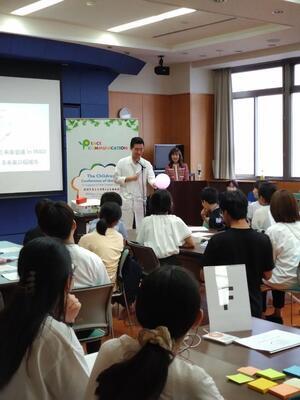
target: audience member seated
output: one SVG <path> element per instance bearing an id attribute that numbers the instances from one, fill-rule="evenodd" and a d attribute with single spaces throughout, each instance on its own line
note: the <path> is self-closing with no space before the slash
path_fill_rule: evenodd
<path id="1" fill-rule="evenodd" d="M 179 254 L 179 247 L 194 248 L 194 244 L 190 230 L 181 218 L 171 214 L 172 210 L 172 201 L 171 194 L 166 190 L 156 190 L 150 199 L 150 209 L 151 215 L 144 218 L 140 229 L 137 236 L 137 242 L 141 244 L 152 248 L 162 264 L 167 263 L 177 263 L 175 255 Z"/>
<path id="2" fill-rule="evenodd" d="M 38 225 L 37 226 L 33 228 L 26 232 L 23 241 L 23 245 L 24 245 L 29 242 L 29 241 L 38 237 L 46 236 Z M 46 198 L 41 200 L 40 200 L 36 203 L 35 208 L 35 213 L 38 221 L 40 212 L 46 203 L 47 204 L 48 202 L 52 202 L 52 200 Z"/>
<path id="3" fill-rule="evenodd" d="M 56 399 L 79 400 L 83 398 L 87 386 L 89 373 L 82 348 L 73 331 L 68 325 L 73 323 L 80 309 L 81 305 L 76 297 L 70 294 L 72 287 L 72 263 L 69 253 L 61 241 L 50 238 L 43 237 L 32 240 L 24 246 L 20 253 L 18 263 L 18 272 L 20 279 L 12 299 L 0 314 L 0 399 L 29 400 Z"/>
<path id="4" fill-rule="evenodd" d="M 266 232 L 270 239 L 273 247 L 273 252 L 275 264 L 271 279 L 264 282 L 269 286 L 278 290 L 272 290 L 273 304 L 275 310 L 273 316 L 281 318 L 281 311 L 284 306 L 285 293 L 279 290 L 284 289 L 298 285 L 297 276 L 297 271 L 300 260 L 300 223 L 299 210 L 297 202 L 293 195 L 286 190 L 279 190 L 273 194 L 271 201 L 271 213 L 276 223 L 270 227 Z"/>
<path id="5" fill-rule="evenodd" d="M 113 283 L 115 282 L 118 265 L 124 246 L 124 241 L 123 237 L 115 228 L 121 218 L 122 212 L 120 206 L 114 202 L 105 202 L 101 208 L 99 216 L 100 218 L 96 226 L 96 231 L 87 234 L 81 237 L 78 245 L 89 250 L 96 254 L 101 258 L 105 265 L 109 276 Z"/>
<path id="6" fill-rule="evenodd" d="M 201 196 L 202 204 L 203 208 L 201 212 L 201 216 L 203 220 L 203 225 L 211 229 L 221 230 L 225 229 L 225 227 L 221 211 L 218 202 L 218 192 L 215 188 L 211 187 L 206 187 L 201 191 Z"/>
<path id="7" fill-rule="evenodd" d="M 104 203 L 109 202 L 113 202 L 117 203 L 121 208 L 122 206 L 122 198 L 118 193 L 114 192 L 105 192 L 101 197 L 100 203 L 100 207 L 102 207 Z M 124 224 L 122 220 L 120 219 L 118 223 L 115 225 L 114 229 L 115 229 L 123 236 L 124 240 L 127 240 L 127 232 Z M 98 218 L 89 222 L 88 227 L 88 233 L 92 232 L 96 230 L 96 226 L 99 220 L 99 218 Z"/>
<path id="8" fill-rule="evenodd" d="M 209 241 L 204 254 L 204 265 L 208 266 L 245 264 L 247 277 L 251 310 L 252 316 L 260 318 L 262 315 L 262 297 L 260 287 L 262 282 L 262 278 L 271 279 L 272 271 L 274 265 L 273 261 L 272 246 L 269 238 L 265 234 L 257 232 L 250 228 L 246 219 L 248 202 L 246 197 L 240 190 L 233 192 L 225 192 L 220 195 L 220 207 L 223 213 L 224 222 L 229 228 L 229 229 L 212 237 Z"/>
<path id="9" fill-rule="evenodd" d="M 257 199 L 257 200 L 249 204 L 248 205 L 247 218 L 249 222 L 250 224 L 253 218 L 254 214 L 258 209 L 263 207 Z M 258 189 L 262 183 L 268 183 L 268 181 L 264 180 L 260 180 L 258 185 Z"/>
<path id="10" fill-rule="evenodd" d="M 175 147 L 169 151 L 169 163 L 165 168 L 165 173 L 169 176 L 172 181 L 189 181 L 189 171 L 188 166 L 187 164 L 183 162 L 183 157 L 181 152 L 179 148 Z"/>
<path id="11" fill-rule="evenodd" d="M 251 203 L 256 202 L 258 199 L 258 192 L 259 186 L 262 181 L 258 180 L 254 183 L 254 185 L 252 191 L 249 192 L 247 196 L 248 202 Z"/>
<path id="12" fill-rule="evenodd" d="M 206 400 L 219 400 L 223 399 L 211 377 L 200 367 L 177 357 L 182 345 L 182 341 L 188 331 L 201 323 L 202 315 L 200 308 L 201 304 L 198 284 L 183 268 L 172 266 L 168 266 L 157 269 L 145 278 L 139 291 L 136 303 L 136 313 L 138 321 L 142 328 L 139 333 L 137 340 L 126 335 L 107 341 L 102 345 L 92 371 L 86 394 L 85 400 L 154 399 L 191 400 L 197 399 Z"/>
<path id="13" fill-rule="evenodd" d="M 226 187 L 226 191 L 235 191 L 239 189 L 239 186 L 237 181 L 235 180 L 230 180 L 227 185 Z"/>
<path id="14" fill-rule="evenodd" d="M 258 201 L 262 207 L 258 208 L 254 213 L 251 225 L 253 229 L 264 232 L 272 225 L 275 223 L 270 211 L 270 204 L 272 196 L 277 189 L 275 185 L 270 182 L 264 182 L 260 184 L 258 192 Z"/>
<path id="15" fill-rule="evenodd" d="M 63 240 L 71 256 L 73 264 L 76 268 L 74 273 L 75 287 L 83 287 L 101 285 L 111 283 L 105 267 L 100 257 L 92 252 L 77 245 L 74 241 L 74 233 L 76 229 L 76 223 L 74 219 L 74 212 L 66 203 L 62 201 L 51 202 L 44 206 L 40 214 L 38 222 L 42 230 L 46 235 L 59 238 L 59 239 Z"/>

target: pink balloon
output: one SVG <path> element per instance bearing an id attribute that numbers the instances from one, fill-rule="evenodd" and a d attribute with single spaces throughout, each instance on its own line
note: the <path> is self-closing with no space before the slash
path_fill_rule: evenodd
<path id="1" fill-rule="evenodd" d="M 155 181 L 156 187 L 159 189 L 167 189 L 170 184 L 170 178 L 167 174 L 161 173 L 156 176 Z"/>

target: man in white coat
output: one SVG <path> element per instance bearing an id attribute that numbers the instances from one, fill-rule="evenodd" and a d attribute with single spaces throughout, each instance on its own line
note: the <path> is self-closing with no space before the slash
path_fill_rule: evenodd
<path id="1" fill-rule="evenodd" d="M 155 176 L 151 163 L 143 158 L 142 157 L 144 150 L 144 142 L 142 138 L 138 137 L 133 137 L 130 144 L 131 151 L 131 155 L 127 157 L 120 159 L 117 164 L 115 170 L 115 182 L 120 185 L 120 193 L 123 199 L 122 214 L 122 219 L 127 229 L 132 229 L 134 218 L 135 220 L 135 224 L 137 230 L 140 226 L 145 214 L 147 191 L 147 182 L 155 189 Z"/>

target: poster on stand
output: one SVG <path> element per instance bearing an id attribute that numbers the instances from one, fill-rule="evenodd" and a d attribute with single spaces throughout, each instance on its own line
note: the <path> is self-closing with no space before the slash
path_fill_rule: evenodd
<path id="1" fill-rule="evenodd" d="M 85 197 L 91 199 L 100 199 L 103 193 L 107 191 L 119 191 L 119 186 L 114 183 L 114 172 L 115 166 L 118 160 L 130 154 L 130 142 L 132 138 L 139 135 L 138 128 L 138 120 L 134 119 L 75 119 L 67 118 L 66 123 L 67 163 L 68 199 L 69 203 L 77 197 Z"/>

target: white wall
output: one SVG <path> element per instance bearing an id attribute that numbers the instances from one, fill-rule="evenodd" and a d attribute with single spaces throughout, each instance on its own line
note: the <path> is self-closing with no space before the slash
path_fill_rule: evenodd
<path id="1" fill-rule="evenodd" d="M 213 71 L 209 69 L 201 68 L 200 67 L 196 68 L 191 67 L 190 70 L 190 92 L 192 93 L 199 94 L 197 93 L 213 94 L 214 92 L 213 79 Z"/>
<path id="2" fill-rule="evenodd" d="M 139 74 L 135 76 L 122 74 L 117 77 L 109 86 L 109 91 L 114 91 L 136 93 L 159 94 L 201 93 L 213 93 L 212 74 L 211 70 L 198 67 L 193 69 L 189 63 L 183 63 L 170 65 L 170 76 L 159 76 L 154 73 L 154 65 L 147 63 Z"/>

